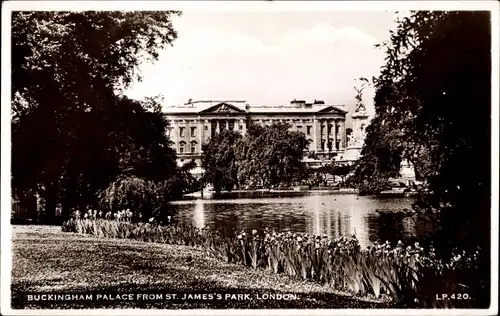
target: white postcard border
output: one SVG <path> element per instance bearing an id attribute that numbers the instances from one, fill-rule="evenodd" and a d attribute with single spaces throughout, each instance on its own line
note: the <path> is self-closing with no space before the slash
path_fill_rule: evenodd
<path id="1" fill-rule="evenodd" d="M 10 1 L 2 3 L 2 98 L 1 115 L 2 119 L 1 130 L 1 238 L 1 313 L 7 315 L 116 315 L 163 315 L 167 314 L 184 315 L 272 315 L 276 314 L 285 315 L 465 315 L 495 315 L 498 311 L 498 249 L 499 171 L 498 167 L 499 137 L 499 88 L 500 84 L 499 61 L 499 32 L 500 28 L 499 17 L 499 3 L 495 1 L 347 1 L 252 1 L 246 2 L 226 1 Z M 11 162 L 10 133 L 11 114 L 9 105 L 11 101 L 10 87 L 10 30 L 11 12 L 21 10 L 121 10 L 125 11 L 140 10 L 222 11 L 319 11 L 329 10 L 344 11 L 397 11 L 422 10 L 483 10 L 491 12 L 492 30 L 492 91 L 491 180 L 492 199 L 491 228 L 492 241 L 491 246 L 492 269 L 491 280 L 491 305 L 489 309 L 414 310 L 404 309 L 385 309 L 275 310 L 226 310 L 161 310 L 119 309 L 110 310 L 98 309 L 76 310 L 11 310 L 10 305 L 11 264 L 12 260 L 11 246 L 10 203 L 10 166 Z"/>

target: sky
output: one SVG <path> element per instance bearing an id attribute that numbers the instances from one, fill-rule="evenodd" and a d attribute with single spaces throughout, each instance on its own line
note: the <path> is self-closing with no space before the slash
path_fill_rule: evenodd
<path id="1" fill-rule="evenodd" d="M 355 78 L 377 76 L 384 61 L 384 51 L 373 46 L 389 39 L 389 30 L 395 28 L 395 16 L 393 12 L 376 11 L 364 12 L 356 11 L 344 12 L 323 10 L 302 12 L 293 11 L 219 12 L 184 11 L 182 16 L 173 18 L 173 24 L 179 35 L 172 45 L 161 51 L 158 61 L 152 64 L 144 64 L 139 68 L 143 81 L 132 85 L 125 94 L 137 100 L 147 96 L 164 95 L 164 107 L 185 104 L 188 99 L 199 100 L 245 100 L 252 105 L 284 105 L 294 99 L 323 100 L 328 104 L 346 105 L 349 110 L 355 105 Z M 372 101 L 373 89 L 367 89 L 364 98 L 369 114 L 373 112 Z"/>

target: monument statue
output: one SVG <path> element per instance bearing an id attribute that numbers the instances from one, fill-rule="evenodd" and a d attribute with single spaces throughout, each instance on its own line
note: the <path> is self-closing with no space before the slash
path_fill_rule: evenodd
<path id="1" fill-rule="evenodd" d="M 358 112 L 356 113 L 360 112 L 363 113 L 361 112 L 366 112 L 366 108 L 364 104 L 362 102 L 362 101 L 358 103 L 357 102 L 355 112 Z"/>
<path id="2" fill-rule="evenodd" d="M 357 102 L 356 103 L 356 107 L 355 112 L 358 113 L 362 113 L 366 112 L 366 108 L 363 102 L 362 97 L 363 90 L 368 87 L 370 83 L 369 83 L 368 79 L 364 78 L 360 78 L 359 80 L 363 82 L 359 88 L 355 86 L 354 87 L 355 91 L 356 89 L 356 94 L 355 98 Z"/>

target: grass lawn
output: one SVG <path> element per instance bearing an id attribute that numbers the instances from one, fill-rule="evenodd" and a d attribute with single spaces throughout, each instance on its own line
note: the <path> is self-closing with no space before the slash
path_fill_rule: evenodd
<path id="1" fill-rule="evenodd" d="M 220 308 L 384 308 L 389 307 L 388 303 L 381 303 L 340 293 L 321 285 L 242 266 L 224 263 L 209 257 L 201 250 L 190 247 L 148 243 L 122 239 L 102 239 L 91 236 L 61 232 L 59 227 L 49 226 L 13 226 L 12 304 L 12 308 L 163 308 L 171 309 Z M 56 294 L 92 294 L 92 300 L 36 301 L 28 301 L 28 295 L 41 293 Z M 273 299 L 261 299 L 267 294 L 294 294 L 296 299 L 285 300 Z M 137 299 L 136 294 L 163 294 L 162 299 L 150 300 Z M 109 300 L 125 293 L 133 293 L 134 300 Z M 197 298 L 183 299 L 184 294 L 202 294 L 206 294 L 205 299 Z M 225 299 L 225 294 L 249 294 L 244 300 L 238 300 L 236 295 Z M 109 297 L 97 299 L 98 294 L 105 294 Z M 178 296 L 174 299 L 166 295 L 174 293 Z M 217 299 L 215 294 L 222 294 L 222 299 Z M 208 294 L 214 294 L 213 300 Z"/>

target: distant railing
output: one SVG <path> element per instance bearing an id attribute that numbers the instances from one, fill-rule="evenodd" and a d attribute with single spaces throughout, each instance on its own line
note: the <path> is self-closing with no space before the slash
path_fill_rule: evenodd
<path id="1" fill-rule="evenodd" d="M 193 157 L 201 155 L 201 152 L 197 152 L 195 153 L 179 153 L 178 156 L 180 158 Z"/>

